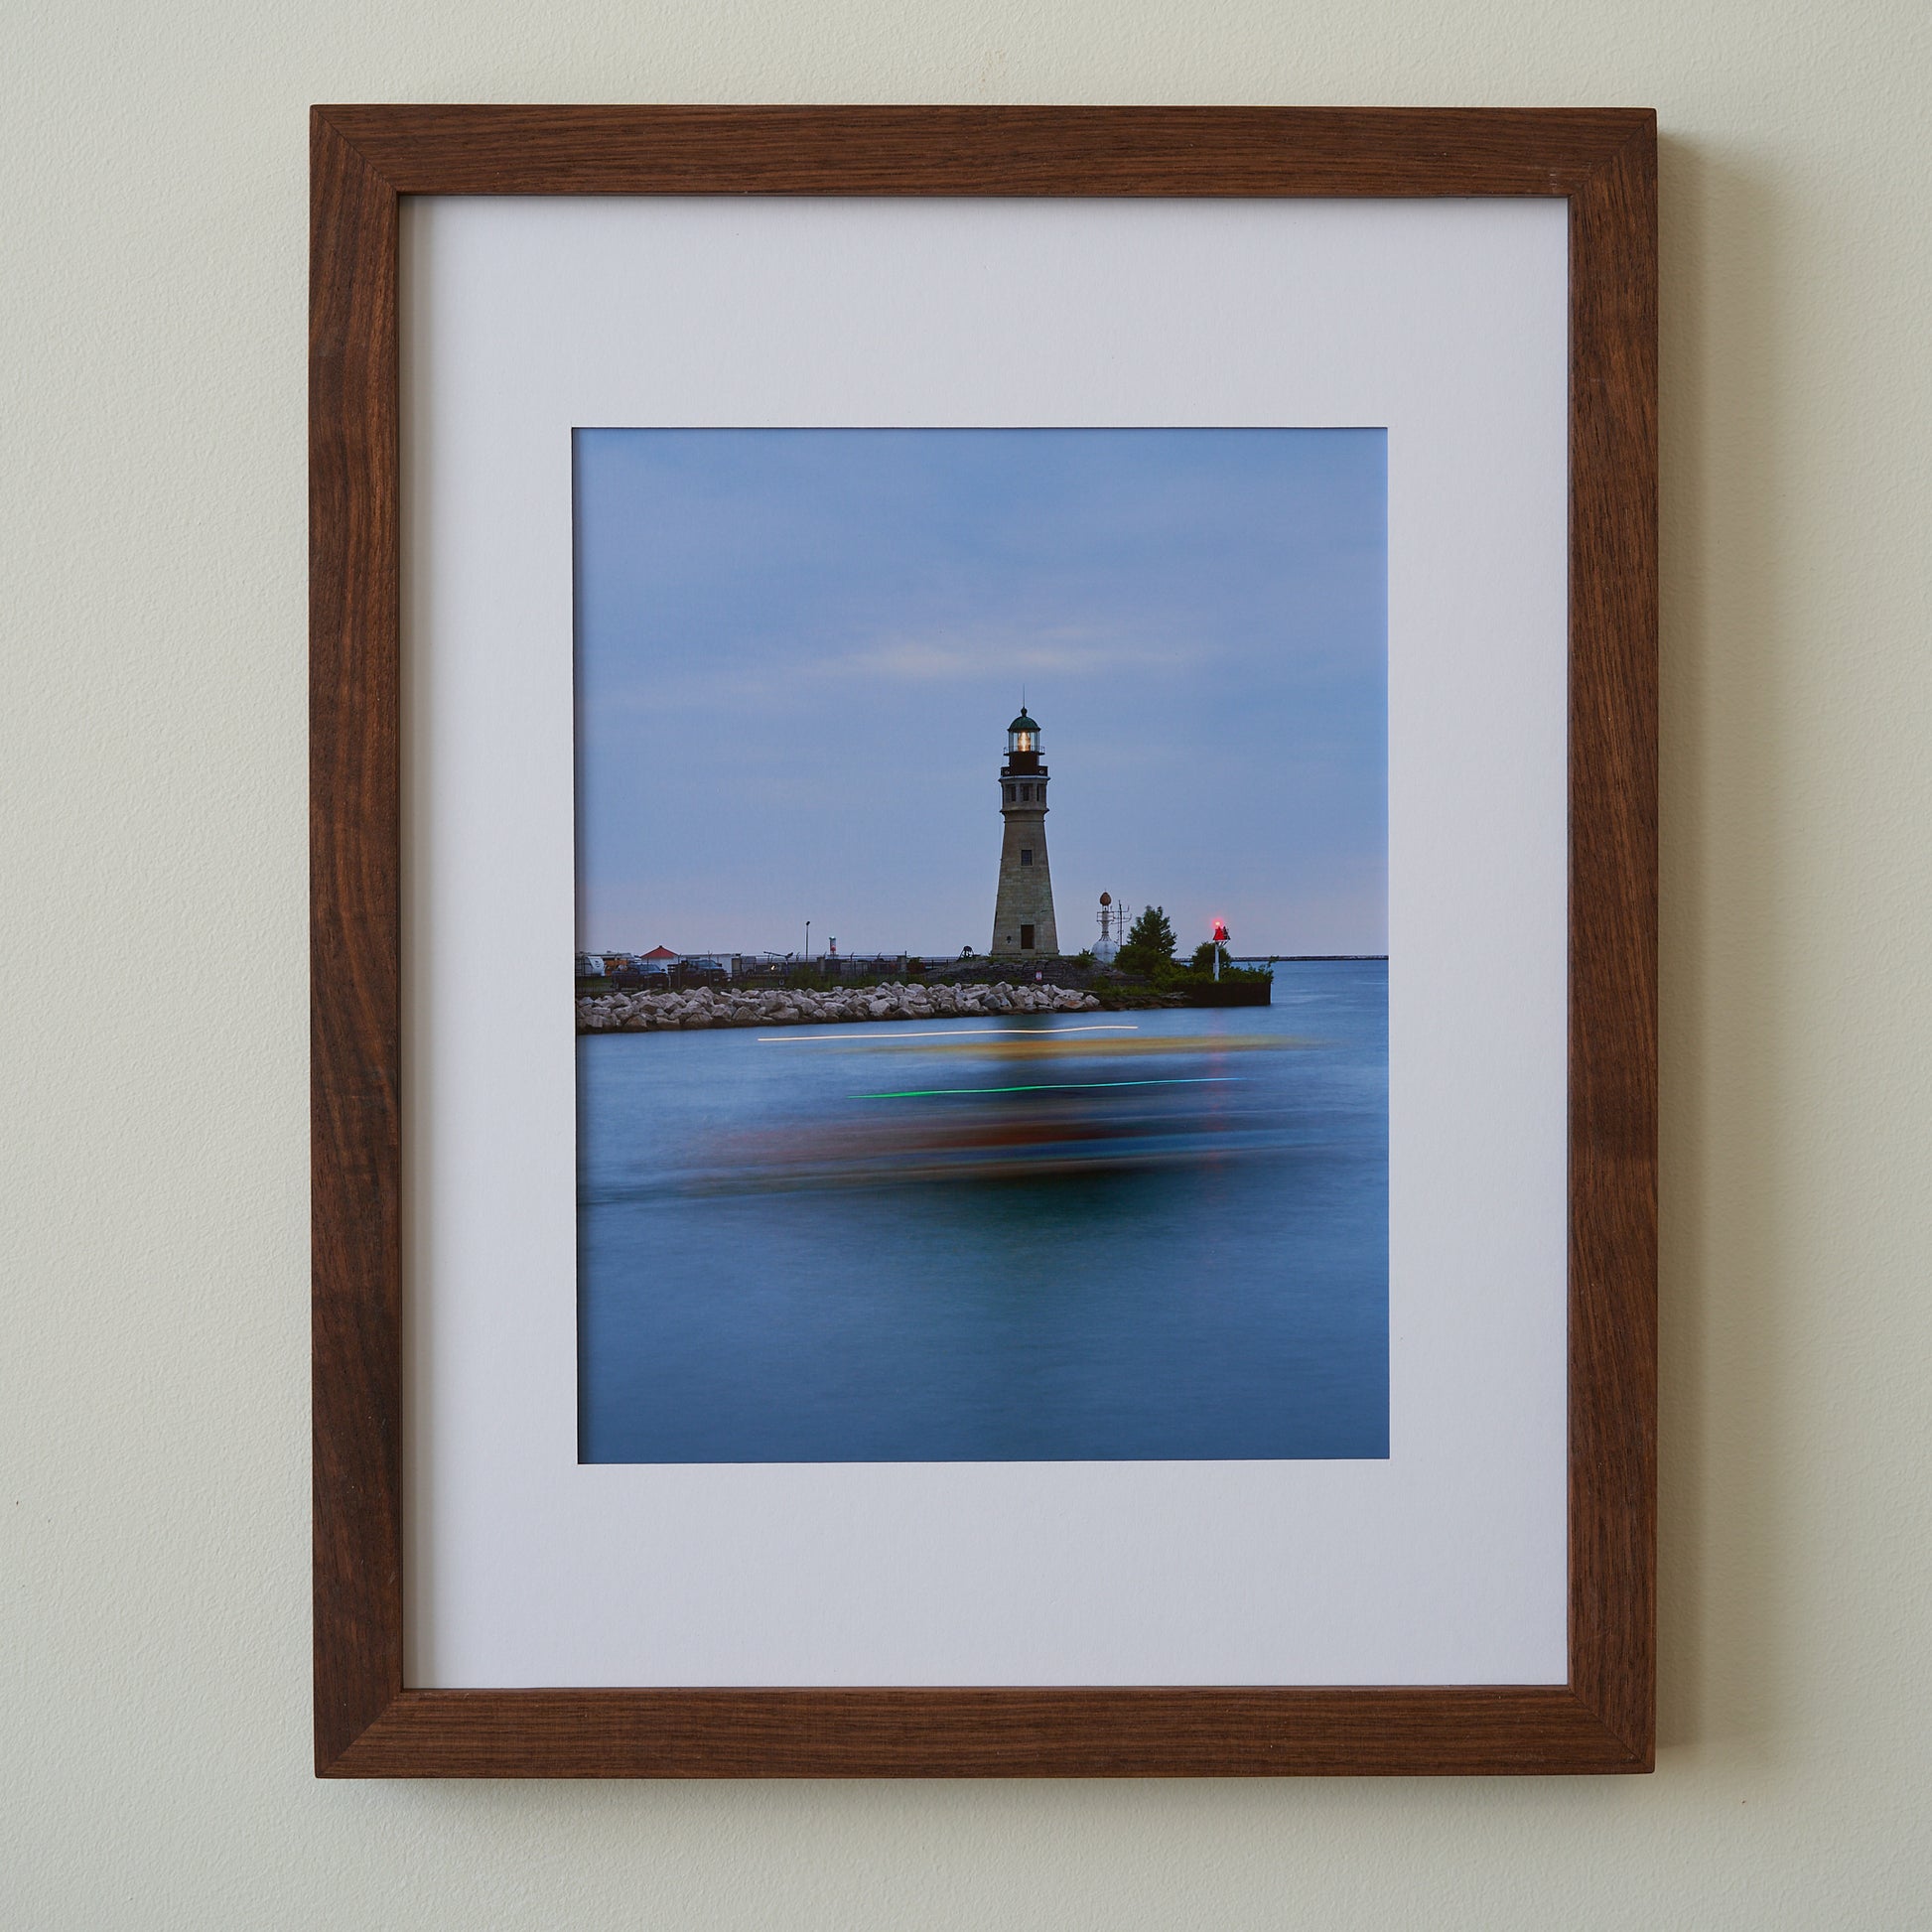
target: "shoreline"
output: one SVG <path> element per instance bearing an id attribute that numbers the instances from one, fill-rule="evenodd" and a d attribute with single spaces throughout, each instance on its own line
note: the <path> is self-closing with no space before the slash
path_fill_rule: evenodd
<path id="1" fill-rule="evenodd" d="M 579 1035 L 612 1032 L 679 1031 L 737 1026 L 801 1026 L 1102 1011 L 1105 1004 L 1093 994 L 1047 985 L 1001 983 L 960 986 L 895 982 L 873 987 L 822 993 L 788 989 L 730 990 L 701 987 L 683 993 L 621 992 L 577 998 L 576 1029 Z"/>
<path id="2" fill-rule="evenodd" d="M 1211 983 L 1190 974 L 1178 985 L 1123 982 L 1113 974 L 1067 985 L 1069 975 L 1026 981 L 905 979 L 814 988 L 755 986 L 730 981 L 662 991 L 633 986 L 577 991 L 575 1032 L 580 1035 L 617 1032 L 685 1031 L 731 1026 L 807 1026 L 1036 1014 L 1222 1009 L 1272 1005 L 1272 971 L 1241 967 L 1231 982 Z M 1269 964 L 1385 963 L 1387 955 L 1274 956 Z"/>

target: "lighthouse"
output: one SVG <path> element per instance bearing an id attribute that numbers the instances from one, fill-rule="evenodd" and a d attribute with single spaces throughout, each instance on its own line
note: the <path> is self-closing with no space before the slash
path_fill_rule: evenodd
<path id="1" fill-rule="evenodd" d="M 997 957 L 1056 957 L 1058 950 L 1044 823 L 1048 772 L 1039 756 L 1039 727 L 1024 708 L 1008 727 L 1006 761 L 1000 772 L 1003 837 L 991 953 Z"/>

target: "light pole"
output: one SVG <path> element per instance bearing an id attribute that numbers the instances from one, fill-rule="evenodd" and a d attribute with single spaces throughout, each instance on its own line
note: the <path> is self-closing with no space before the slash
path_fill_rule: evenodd
<path id="1" fill-rule="evenodd" d="M 805 945 L 804 956 L 808 970 L 811 956 L 810 949 L 810 932 L 811 922 L 808 918 L 805 922 Z"/>

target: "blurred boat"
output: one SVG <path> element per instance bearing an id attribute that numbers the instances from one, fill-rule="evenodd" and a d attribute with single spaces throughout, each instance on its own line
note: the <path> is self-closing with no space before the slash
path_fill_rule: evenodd
<path id="1" fill-rule="evenodd" d="M 1282 1111 L 1242 1069 L 1256 1055 L 1290 1050 L 1300 1043 L 1272 1037 L 1137 1036 L 1129 1027 L 999 1032 L 988 1036 L 953 1034 L 934 1039 L 774 1036 L 770 1045 L 846 1047 L 883 1075 L 891 1057 L 917 1061 L 909 1082 L 855 1081 L 852 1091 L 814 1115 L 718 1137 L 699 1150 L 681 1184 L 705 1191 L 830 1188 L 1069 1177 L 1249 1160 L 1282 1151 L 1291 1141 Z"/>

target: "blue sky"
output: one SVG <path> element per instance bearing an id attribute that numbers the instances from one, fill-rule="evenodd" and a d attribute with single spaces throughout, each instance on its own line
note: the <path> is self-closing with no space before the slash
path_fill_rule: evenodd
<path id="1" fill-rule="evenodd" d="M 575 435 L 580 946 L 797 951 L 810 917 L 814 949 L 949 954 L 989 945 L 1000 841 L 997 772 L 1023 686 L 1052 774 L 1047 830 L 1061 950 L 1091 944 L 1098 897 L 1166 905 L 1187 950 L 1224 916 L 1238 952 L 1379 952 L 1386 949 L 1386 438 L 1381 430 L 593 431 Z"/>

